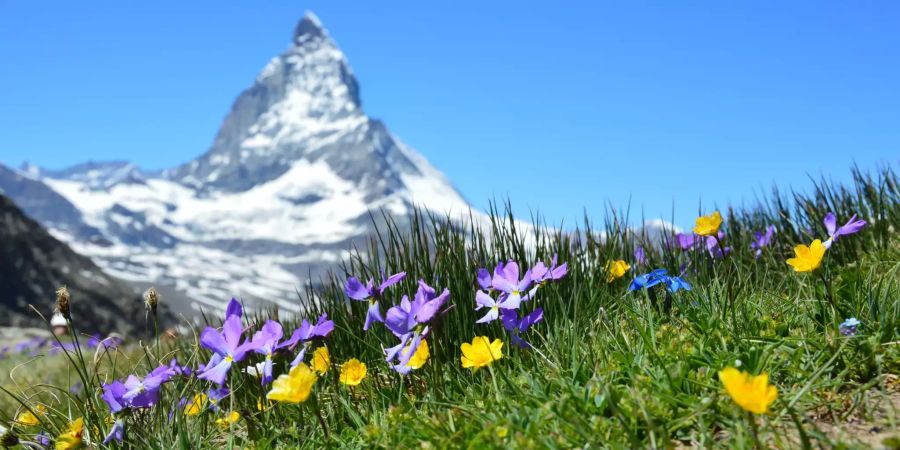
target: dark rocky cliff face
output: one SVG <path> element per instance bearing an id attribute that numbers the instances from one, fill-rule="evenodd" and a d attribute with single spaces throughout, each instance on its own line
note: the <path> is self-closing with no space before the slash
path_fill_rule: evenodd
<path id="1" fill-rule="evenodd" d="M 32 305 L 49 319 L 55 304 L 55 289 L 64 285 L 70 289 L 73 322 L 80 332 L 119 332 L 132 335 L 146 332 L 144 306 L 140 295 L 100 270 L 91 260 L 74 252 L 70 247 L 53 237 L 35 221 L 28 217 L 6 196 L 0 195 L 0 326 L 43 326 L 44 322 L 28 305 Z M 161 312 L 161 321 L 171 323 L 171 316 L 164 308 Z"/>

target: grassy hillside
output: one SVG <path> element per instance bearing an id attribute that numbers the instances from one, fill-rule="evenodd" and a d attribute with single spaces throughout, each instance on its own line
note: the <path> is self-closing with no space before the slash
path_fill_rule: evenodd
<path id="1" fill-rule="evenodd" d="M 175 339 L 88 350 L 82 337 L 74 350 L 35 359 L 18 353 L 2 360 L 4 396 L 0 417 L 8 428 L 1 443 L 42 441 L 45 434 L 57 447 L 81 443 L 99 447 L 112 428 L 123 429 L 123 444 L 111 439 L 109 447 L 161 448 L 579 448 L 762 447 L 900 446 L 897 411 L 900 406 L 900 238 L 900 179 L 888 168 L 874 174 L 854 173 L 854 184 L 845 187 L 822 181 L 811 195 L 777 192 L 755 208 L 722 210 L 721 233 L 707 237 L 666 235 L 660 243 L 623 226 L 629 219 L 611 210 L 606 223 L 564 232 L 540 223 L 522 228 L 505 208 L 493 210 L 487 227 L 416 216 L 409 230 L 388 226 L 321 288 L 299 293 L 314 326 L 322 313 L 335 325 L 331 332 L 323 318 L 320 338 L 271 352 L 275 382 L 265 383 L 245 370 L 267 360 L 266 349 L 235 356 L 218 401 L 209 370 L 197 369 L 210 361 L 212 337 L 224 323 L 220 313 L 208 318 L 213 328 Z M 448 288 L 450 299 L 408 327 L 415 342 L 427 342 L 429 358 L 419 352 L 405 367 L 416 366 L 404 376 L 385 361 L 385 351 L 401 342 L 382 322 L 362 331 L 370 302 L 349 300 L 347 278 L 375 279 L 375 292 L 384 276 L 401 272 L 407 276 L 378 295 L 383 315 L 406 295 L 413 301 L 420 279 L 437 290 L 419 294 L 428 301 Z M 542 261 L 548 266 L 554 254 L 568 269 L 562 278 L 520 286 L 521 304 L 499 293 L 504 284 L 494 276 L 487 291 L 477 269 L 516 262 L 523 273 Z M 855 214 L 867 224 L 857 232 L 837 237 L 813 271 L 797 272 L 788 263 L 797 245 L 830 238 L 822 219 L 832 211 L 840 227 Z M 103 385 L 133 374 L 140 378 L 174 359 L 192 372 L 156 370 L 159 400 L 142 406 L 141 395 L 157 391 L 151 379 L 112 418 Z M 520 348 L 501 320 L 476 324 L 491 308 L 475 309 L 479 289 L 519 320 L 541 308 L 542 320 L 515 335 L 531 344 Z M 229 319 L 243 339 L 264 342 L 263 322 L 280 319 L 276 310 Z M 760 378 L 756 387 L 725 386 L 719 372 L 729 367 L 753 375 L 766 374 L 776 397 Z M 503 343 L 483 361 L 467 347 L 477 335 Z M 342 383 L 354 375 L 341 366 L 354 357 L 368 366 L 364 377 L 356 387 Z M 629 290 L 635 279 L 652 284 L 656 278 L 637 277 L 662 267 L 670 277 L 647 289 Z M 284 339 L 288 338 L 300 324 L 297 318 L 283 318 Z M 303 363 L 286 375 L 300 348 L 307 348 Z M 83 416 L 83 431 L 66 433 L 69 422 Z M 771 225 L 774 232 L 766 246 L 759 239 Z M 19 417 L 25 410 L 35 412 L 34 420 Z"/>

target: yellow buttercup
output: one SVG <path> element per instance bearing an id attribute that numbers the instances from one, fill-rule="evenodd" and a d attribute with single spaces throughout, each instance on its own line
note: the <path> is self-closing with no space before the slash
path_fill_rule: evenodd
<path id="1" fill-rule="evenodd" d="M 764 373 L 754 376 L 734 368 L 727 368 L 719 371 L 719 377 L 729 395 L 741 408 L 752 413 L 758 414 L 762 414 L 767 412 L 770 405 L 774 402 L 777 397 L 777 388 L 768 383 L 768 375 Z"/>
<path id="2" fill-rule="evenodd" d="M 791 265 L 796 272 L 811 272 L 819 267 L 824 256 L 826 249 L 821 240 L 816 239 L 808 246 L 802 244 L 798 245 L 794 249 L 796 256 L 787 260 L 787 264 Z"/>
<path id="3" fill-rule="evenodd" d="M 503 344 L 500 339 L 496 339 L 492 342 L 485 336 L 479 336 L 472 339 L 472 343 L 462 343 L 461 348 L 462 353 L 461 360 L 462 368 L 470 368 L 474 371 L 491 363 L 502 358 L 502 348 Z"/>
<path id="4" fill-rule="evenodd" d="M 701 216 L 697 218 L 693 230 L 696 235 L 707 236 L 715 235 L 718 231 L 722 223 L 722 218 L 720 212 L 715 210 L 712 214 L 705 216 Z"/>

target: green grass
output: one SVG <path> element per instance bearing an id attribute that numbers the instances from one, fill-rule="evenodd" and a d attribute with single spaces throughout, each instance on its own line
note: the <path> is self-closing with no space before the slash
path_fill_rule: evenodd
<path id="1" fill-rule="evenodd" d="M 335 366 L 315 384 L 313 396 L 306 403 L 269 405 L 261 412 L 256 405 L 268 390 L 246 374 L 233 370 L 227 383 L 232 390 L 221 409 L 241 412 L 241 421 L 226 430 L 214 423 L 224 412 L 185 416 L 178 401 L 210 387 L 200 379 L 179 379 L 165 385 L 159 406 L 127 415 L 126 447 L 149 448 L 460 448 L 542 448 L 797 447 L 864 447 L 878 444 L 898 428 L 900 341 L 900 182 L 890 167 L 871 175 L 856 171 L 849 187 L 820 182 L 811 195 L 774 193 L 757 207 L 723 211 L 725 242 L 735 250 L 722 261 L 705 253 L 666 249 L 622 226 L 630 218 L 613 210 L 601 227 L 586 221 L 579 229 L 563 232 L 534 219 L 534 227 L 514 222 L 508 205 L 491 209 L 487 228 L 416 214 L 407 228 L 384 217 L 385 227 L 333 277 L 307 287 L 300 295 L 311 319 L 326 311 L 337 327 L 326 343 Z M 51 408 L 39 427 L 15 427 L 21 440 L 29 440 L 40 428 L 55 436 L 69 419 L 84 415 L 90 442 L 98 446 L 109 428 L 107 407 L 100 399 L 100 384 L 133 372 L 142 375 L 173 356 L 192 367 L 209 359 L 207 350 L 198 349 L 196 335 L 171 342 L 126 347 L 108 355 L 56 355 L 29 362 L 20 357 L 2 361 L 4 374 L 15 368 L 15 381 L 0 379 L 6 392 L 0 416 L 7 425 L 25 405 L 43 402 Z M 386 296 L 391 304 L 414 291 L 418 278 L 451 291 L 450 309 L 429 338 L 431 360 L 405 378 L 388 369 L 381 350 L 396 341 L 382 325 L 362 332 L 366 304 L 346 300 L 342 286 L 347 274 L 366 278 L 383 270 L 410 274 Z M 545 318 L 529 335 L 534 350 L 514 349 L 500 323 L 474 324 L 484 311 L 474 311 L 475 270 L 512 259 L 528 267 L 555 254 L 571 267 L 567 278 L 543 288 L 524 310 L 542 306 Z M 739 364 L 742 370 L 767 373 L 780 394 L 768 414 L 749 418 L 725 393 L 716 371 Z M 841 223 L 855 213 L 870 222 L 867 228 L 834 244 L 817 273 L 794 273 L 785 262 L 795 245 L 826 236 L 820 218 L 834 210 Z M 653 307 L 647 293 L 625 290 L 633 275 L 660 267 L 676 273 L 684 266 L 693 291 L 674 294 L 671 312 Z M 460 345 L 478 334 L 505 341 L 503 358 L 476 372 L 460 367 Z M 339 384 L 337 366 L 350 358 L 359 358 L 370 367 L 367 378 L 355 389 Z M 756 260 L 749 249 L 752 233 L 770 224 L 777 226 L 776 242 Z M 632 271 L 614 283 L 606 283 L 605 262 L 620 258 L 632 263 Z M 862 322 L 858 335 L 847 338 L 838 332 L 838 324 L 852 315 Z M 648 266 L 636 268 L 631 254 L 638 243 L 647 248 Z M 254 330 L 276 310 L 245 318 Z M 292 354 L 277 359 L 276 375 L 285 372 Z M 67 392 L 74 377 L 86 386 L 79 395 Z M 296 318 L 283 318 L 287 333 L 297 325 Z"/>

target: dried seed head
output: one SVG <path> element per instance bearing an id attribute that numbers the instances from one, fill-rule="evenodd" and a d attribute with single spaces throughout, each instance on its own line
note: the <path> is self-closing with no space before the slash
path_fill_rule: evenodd
<path id="1" fill-rule="evenodd" d="M 18 445 L 20 441 L 18 436 L 13 428 L 9 428 L 7 431 L 0 436 L 0 446 L 6 448 L 10 448 L 14 447 Z"/>
<path id="2" fill-rule="evenodd" d="M 145 303 L 145 308 L 150 312 L 155 315 L 159 301 L 159 294 L 155 287 L 150 287 L 144 294 L 143 298 Z"/>
<path id="3" fill-rule="evenodd" d="M 56 292 L 56 311 L 62 315 L 66 320 L 71 320 L 70 311 L 70 295 L 68 290 L 66 286 L 64 286 L 59 288 Z"/>

